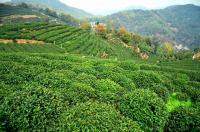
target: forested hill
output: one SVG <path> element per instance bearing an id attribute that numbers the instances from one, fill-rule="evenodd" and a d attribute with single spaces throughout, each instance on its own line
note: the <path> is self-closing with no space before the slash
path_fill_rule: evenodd
<path id="1" fill-rule="evenodd" d="M 108 21 L 113 22 L 116 27 L 120 25 L 122 25 L 126 27 L 129 31 L 136 32 L 145 35 L 151 35 L 159 38 L 162 40 L 170 40 L 174 42 L 174 44 L 179 45 L 187 46 L 189 48 L 195 48 L 200 46 L 200 7 L 195 5 L 189 4 L 187 5 L 181 5 L 168 7 L 164 9 L 158 10 L 132 10 L 120 12 L 103 18 L 102 19 L 101 21 Z"/>
<path id="2" fill-rule="evenodd" d="M 58 0 L 11 0 L 12 3 L 16 3 L 18 4 L 23 2 L 26 3 L 33 5 L 34 5 L 41 8 L 41 7 L 45 8 L 49 8 L 57 11 L 66 13 L 79 18 L 87 17 L 91 17 L 92 15 L 80 9 L 75 8 L 67 5 L 63 3 Z"/>
<path id="3" fill-rule="evenodd" d="M 52 10 L 48 9 L 36 8 L 28 5 L 24 3 L 22 3 L 18 5 L 14 5 L 2 4 L 0 2 L 0 23 L 8 23 L 12 22 L 16 23 L 21 22 L 54 22 L 59 23 L 76 26 L 78 25 L 79 20 L 75 18 L 68 14 L 60 13 L 59 14 L 56 12 Z"/>

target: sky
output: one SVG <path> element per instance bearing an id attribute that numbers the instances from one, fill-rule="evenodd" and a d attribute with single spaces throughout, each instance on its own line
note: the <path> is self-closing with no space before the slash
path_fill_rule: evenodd
<path id="1" fill-rule="evenodd" d="M 132 7 L 142 7 L 148 9 L 157 9 L 166 7 L 172 5 L 192 4 L 200 5 L 200 0 L 59 0 L 66 4 L 74 7 L 82 9 L 90 13 L 97 15 L 109 14 L 114 12 L 117 11 Z"/>
<path id="2" fill-rule="evenodd" d="M 118 11 L 126 9 L 132 9 L 133 7 L 147 9 L 158 9 L 173 5 L 193 4 L 200 6 L 200 0 L 59 0 L 62 2 L 70 6 L 76 7 L 77 8 L 82 9 L 92 14 L 97 15 L 106 15 L 111 14 Z M 0 0 L 0 2 L 3 2 L 8 1 L 10 0 Z"/>

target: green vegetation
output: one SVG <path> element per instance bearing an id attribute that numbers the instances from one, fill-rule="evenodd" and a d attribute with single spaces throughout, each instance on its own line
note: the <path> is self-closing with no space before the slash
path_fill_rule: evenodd
<path id="1" fill-rule="evenodd" d="M 165 128 L 165 131 L 167 132 L 171 132 L 175 131 L 179 132 L 186 131 L 193 131 L 195 132 L 200 130 L 200 115 L 199 111 L 193 108 L 188 108 L 180 107 L 176 109 L 170 114 L 168 122 Z"/>
<path id="2" fill-rule="evenodd" d="M 183 101 L 183 100 L 177 97 L 177 93 L 173 93 L 169 98 L 169 99 L 167 103 L 167 108 L 169 112 L 170 110 L 170 112 L 177 108 L 178 107 L 182 106 L 183 107 L 189 107 L 193 104 L 192 103 L 189 99 L 190 98 L 185 98 L 187 99 Z"/>
<path id="3" fill-rule="evenodd" d="M 28 88 L 24 88 L 24 90 L 22 91 L 17 91 L 5 98 L 5 99 L 2 105 L 1 103 L 0 109 L 1 113 L 0 120 L 4 122 L 5 130 L 11 130 L 15 131 L 22 130 L 44 130 L 51 126 L 51 125 L 55 125 L 55 123 L 63 109 L 66 108 L 66 104 L 60 96 L 60 95 L 48 89 L 48 90 L 44 88 L 33 88 L 35 89 Z"/>
<path id="4" fill-rule="evenodd" d="M 166 121 L 167 117 L 167 112 L 166 107 L 162 99 L 159 99 L 156 94 L 148 90 L 138 89 L 140 90 L 134 90 L 134 91 L 124 95 L 120 100 L 118 106 L 121 112 L 128 117 L 138 122 L 143 130 L 148 131 L 162 131 Z"/>
<path id="5" fill-rule="evenodd" d="M 113 27 L 117 27 L 121 25 L 125 26 L 129 31 L 137 33 L 144 35 L 156 36 L 156 38 L 164 41 L 169 40 L 175 44 L 181 44 L 184 48 L 185 46 L 191 49 L 199 48 L 200 45 L 199 40 L 200 42 L 199 36 L 200 28 L 195 28 L 194 30 L 194 27 L 199 27 L 200 25 L 199 23 L 200 19 L 200 7 L 195 5 L 189 4 L 187 5 L 177 5 L 168 7 L 164 9 L 152 10 L 134 10 L 122 11 L 114 14 L 99 18 L 96 18 L 96 20 L 101 22 L 108 23 L 112 23 Z M 187 19 L 190 18 L 190 20 Z"/>
<path id="6" fill-rule="evenodd" d="M 0 44 L 0 50 L 2 53 L 13 52 L 21 52 L 36 53 L 64 53 L 65 51 L 61 48 L 55 45 L 49 44 Z"/>
<path id="7" fill-rule="evenodd" d="M 90 55 L 95 56 L 104 57 L 103 54 L 104 53 L 108 55 L 108 57 L 127 58 L 133 58 L 133 54 L 131 50 L 123 48 L 122 45 L 119 45 L 111 44 L 105 40 L 88 31 L 83 30 L 75 27 L 61 25 L 59 24 L 35 23 L 26 23 L 24 24 L 6 24 L 1 27 L 0 39 L 13 39 L 13 40 L 22 38 L 25 39 L 32 39 L 37 40 L 44 41 L 47 43 L 55 44 L 56 45 L 63 49 L 67 52 L 77 54 Z"/>
<path id="8" fill-rule="evenodd" d="M 0 131 L 128 131 L 160 131 L 187 131 L 191 130 L 198 131 L 199 123 L 200 79 L 199 67 L 200 63 L 198 60 L 191 61 L 187 59 L 161 61 L 157 62 L 160 58 L 152 52 L 149 60 L 142 60 L 133 53 L 132 49 L 124 48 L 122 44 L 110 42 L 109 38 L 104 38 L 96 32 L 85 30 L 75 27 L 51 23 L 20 23 L 16 24 L 4 24 L 0 26 L 0 120 Z M 136 36 L 132 34 L 131 40 L 139 38 L 143 39 L 136 42 L 145 42 L 144 45 L 153 44 L 149 39 Z M 119 37 L 116 32 L 113 38 Z M 148 48 L 142 48 L 146 53 Z M 155 49 L 150 46 L 150 50 Z"/>
<path id="9" fill-rule="evenodd" d="M 64 4 L 58 0 L 52 0 L 54 1 L 50 0 L 11 0 L 11 2 L 15 4 L 19 4 L 24 3 L 33 5 L 34 7 L 45 8 L 54 9 L 58 12 L 61 13 L 65 12 L 63 13 L 71 14 L 73 16 L 80 18 L 91 17 L 92 15 L 80 9 L 69 6 L 65 4 Z"/>
<path id="10" fill-rule="evenodd" d="M 124 117 L 110 105 L 98 102 L 85 102 L 87 103 L 82 103 L 75 106 L 70 109 L 64 113 L 63 117 L 64 119 L 61 125 L 63 130 L 72 131 L 122 131 L 129 132 L 129 131 L 133 132 L 137 131 L 138 132 L 142 132 L 142 131 L 137 123 L 129 119 Z"/>
<path id="11" fill-rule="evenodd" d="M 48 8 L 40 7 L 40 9 L 37 5 L 36 7 L 28 5 L 25 3 L 18 3 L 17 5 L 13 5 L 5 4 L 0 3 L 0 14 L 1 20 L 0 18 L 0 23 L 10 23 L 29 22 L 49 22 L 62 23 L 70 25 L 77 26 L 78 24 L 78 20 L 70 15 L 65 13 L 58 13 Z"/>

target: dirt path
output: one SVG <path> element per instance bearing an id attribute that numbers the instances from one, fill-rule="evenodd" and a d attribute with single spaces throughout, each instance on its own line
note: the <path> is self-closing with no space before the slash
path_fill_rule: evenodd
<path id="1" fill-rule="evenodd" d="M 0 39 L 0 43 L 8 44 L 11 43 L 26 44 L 28 43 L 31 44 L 45 44 L 45 42 L 43 41 L 34 40 L 24 39 L 17 39 L 13 40 L 7 39 Z"/>

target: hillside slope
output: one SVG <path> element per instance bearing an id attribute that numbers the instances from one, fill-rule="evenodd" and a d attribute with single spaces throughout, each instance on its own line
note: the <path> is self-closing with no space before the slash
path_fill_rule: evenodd
<path id="1" fill-rule="evenodd" d="M 199 40 L 200 36 L 200 7 L 198 6 L 192 5 L 187 5 L 173 6 L 160 10 L 133 10 L 121 12 L 102 18 L 101 22 L 102 21 L 109 21 L 113 22 L 114 26 L 117 27 L 121 25 L 125 26 L 129 31 L 136 32 L 145 35 L 150 35 L 154 37 L 158 37 L 162 40 L 173 41 L 175 45 L 180 45 L 185 46 L 191 48 L 196 48 L 200 46 Z"/>
<path id="2" fill-rule="evenodd" d="M 22 2 L 33 5 L 37 7 L 44 8 L 50 8 L 60 12 L 65 12 L 63 13 L 71 14 L 73 16 L 81 18 L 86 17 L 91 17 L 92 15 L 82 10 L 69 6 L 63 3 L 58 0 L 11 0 L 12 3 L 22 3 Z"/>
<path id="3" fill-rule="evenodd" d="M 134 57 L 133 55 L 133 51 L 124 47 L 121 45 L 116 44 L 112 44 L 107 41 L 96 35 L 92 32 L 75 27 L 58 24 L 46 23 L 27 23 L 23 24 L 19 23 L 20 24 L 5 24 L 1 26 L 0 31 L 0 39 L 2 39 L 2 42 L 6 42 L 6 40 L 12 40 L 17 42 L 19 38 L 20 39 L 26 39 L 22 41 L 30 42 L 26 40 L 37 40 L 42 41 L 46 43 L 50 43 L 58 46 L 65 50 L 65 51 L 69 53 L 87 55 L 96 56 L 104 58 L 112 57 L 129 59 Z"/>
<path id="4" fill-rule="evenodd" d="M 25 4 L 14 5 L 2 4 L 0 2 L 0 23 L 6 23 L 15 22 L 13 23 L 20 22 L 50 22 L 61 23 L 70 25 L 74 25 L 74 26 L 78 25 L 78 20 L 68 14 L 59 14 L 52 10 L 47 9 L 43 9 L 29 6 Z"/>

